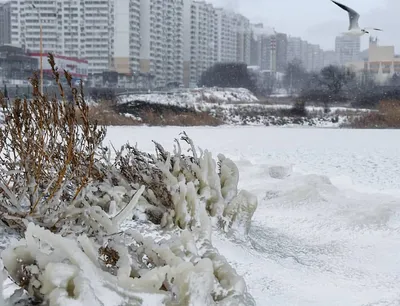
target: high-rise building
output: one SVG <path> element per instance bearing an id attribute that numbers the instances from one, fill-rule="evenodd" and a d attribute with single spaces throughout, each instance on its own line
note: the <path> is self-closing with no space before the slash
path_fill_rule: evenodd
<path id="1" fill-rule="evenodd" d="M 58 1 L 47 2 L 49 1 L 35 1 L 33 6 L 31 1 L 17 0 L 11 2 L 11 9 L 12 13 L 11 24 L 11 42 L 13 45 L 20 46 L 32 52 L 36 53 L 40 51 L 40 25 L 42 25 L 42 32 L 43 52 L 46 53 L 50 52 L 55 53 L 59 53 L 59 49 L 64 47 L 63 42 L 61 38 L 66 36 L 64 32 L 60 32 L 65 28 L 61 25 L 59 26 L 58 18 L 62 19 L 64 17 L 59 7 L 62 3 Z"/>
<path id="2" fill-rule="evenodd" d="M 192 42 L 195 38 L 195 29 L 192 29 L 193 26 L 192 21 L 193 17 L 192 14 L 196 14 L 192 7 L 194 0 L 185 0 L 183 3 L 183 26 L 184 24 L 183 31 L 183 85 L 187 87 L 191 86 L 195 86 L 197 82 L 196 77 L 193 77 L 193 82 L 192 79 L 191 65 L 192 49 Z"/>
<path id="3" fill-rule="evenodd" d="M 74 1 L 66 0 L 56 0 L 63 2 L 65 7 L 69 6 L 71 2 L 80 4 L 81 14 L 83 14 L 83 18 L 76 20 L 76 17 L 80 15 L 77 11 L 77 7 L 74 8 L 75 14 L 73 21 L 76 25 L 84 26 L 81 29 L 81 45 L 84 45 L 84 57 L 89 61 L 89 73 L 100 73 L 112 69 L 113 65 L 114 50 L 114 46 L 113 42 L 114 38 L 114 0 L 95 0 L 97 1 L 87 0 Z M 65 22 L 68 22 L 68 16 L 65 12 Z M 67 32 L 72 37 L 73 32 Z M 72 30 L 77 29 L 75 26 Z M 65 40 L 66 44 L 69 40 Z"/>
<path id="4" fill-rule="evenodd" d="M 97 74 L 110 70 L 139 77 L 145 83 L 160 87 L 173 83 L 183 84 L 187 86 L 197 84 L 203 72 L 218 62 L 237 62 L 258 66 L 263 70 L 269 70 L 273 72 L 283 72 L 289 60 L 296 57 L 302 60 L 307 68 L 309 60 L 314 65 L 317 60 L 309 57 L 308 43 L 299 39 L 299 49 L 294 40 L 269 28 L 264 28 L 262 24 L 252 25 L 246 17 L 231 11 L 215 7 L 205 1 L 183 0 L 14 0 L 0 6 L 0 43 L 9 43 L 22 47 L 38 58 L 40 50 L 40 25 L 43 33 L 43 54 L 51 52 L 57 55 L 73 59 L 84 59 L 88 61 L 88 74 Z"/>
<path id="5" fill-rule="evenodd" d="M 302 42 L 301 38 L 297 37 L 289 37 L 288 40 L 288 48 L 287 52 L 288 62 L 291 62 L 296 59 L 298 60 L 302 60 Z"/>
<path id="6" fill-rule="evenodd" d="M 306 67 L 308 71 L 318 71 L 322 69 L 324 65 L 324 55 L 323 51 L 318 44 L 309 44 L 308 49 L 308 66 Z"/>
<path id="7" fill-rule="evenodd" d="M 251 27 L 250 20 L 243 16 L 239 14 L 236 15 L 237 35 L 237 56 L 236 61 L 241 63 L 245 63 L 250 66 L 250 59 L 251 37 Z"/>
<path id="8" fill-rule="evenodd" d="M 350 62 L 354 62 L 359 60 L 360 56 L 360 37 L 356 37 L 343 35 L 344 36 L 340 36 L 336 37 L 335 42 L 335 51 L 337 55 L 339 64 L 344 65 Z"/>
<path id="9" fill-rule="evenodd" d="M 276 71 L 279 72 L 284 72 L 287 66 L 288 62 L 288 39 L 286 34 L 280 33 L 275 34 L 276 40 Z"/>
<path id="10" fill-rule="evenodd" d="M 237 14 L 233 12 L 220 8 L 215 9 L 217 21 L 217 41 L 216 45 L 217 59 L 218 62 L 237 62 L 237 51 L 238 47 L 237 40 L 238 42 L 237 29 Z"/>
<path id="11" fill-rule="evenodd" d="M 306 69 L 306 70 L 310 70 L 309 55 L 309 54 L 312 49 L 310 48 L 310 44 L 306 41 L 302 40 L 301 43 L 301 58 L 300 58 L 303 65 Z"/>
<path id="12" fill-rule="evenodd" d="M 7 3 L 0 4 L 0 45 L 9 44 L 11 44 L 11 2 Z"/>
<path id="13" fill-rule="evenodd" d="M 42 31 L 43 53 L 49 53 L 60 54 L 64 56 L 78 58 L 86 58 L 89 62 L 89 73 L 100 73 L 106 70 L 109 70 L 112 65 L 114 26 L 114 0 L 99 0 L 95 1 L 87 0 L 53 0 L 55 1 L 41 0 L 30 1 L 22 0 L 14 0 L 10 2 L 11 10 L 11 44 L 21 46 L 32 53 L 36 53 L 40 52 L 40 26 L 42 26 Z"/>
<path id="14" fill-rule="evenodd" d="M 146 74 L 154 86 L 164 86 L 170 83 L 183 83 L 183 56 L 184 46 L 183 42 L 184 34 L 183 18 L 184 8 L 184 2 L 180 0 L 158 1 L 160 0 L 141 0 L 140 13 L 140 33 L 141 37 L 140 48 L 140 70 L 142 74 Z"/>
<path id="15" fill-rule="evenodd" d="M 324 67 L 324 54 L 322 50 L 319 45 L 315 44 L 311 44 L 305 41 L 298 37 L 288 37 L 288 63 L 296 59 L 301 61 L 302 65 L 306 70 L 311 71 L 318 71 Z"/>
<path id="16" fill-rule="evenodd" d="M 129 41 L 130 43 L 130 38 L 131 30 L 130 32 L 131 11 L 130 6 L 131 0 L 120 0 L 115 2 L 114 9 L 114 43 L 113 70 L 119 73 L 125 74 L 129 74 L 131 72 L 130 55 L 130 51 L 131 47 Z M 140 8 L 140 2 L 139 4 L 139 10 Z"/>
<path id="17" fill-rule="evenodd" d="M 264 28 L 263 23 L 253 24 L 251 28 L 252 32 L 251 40 L 250 57 L 250 64 L 253 66 L 258 66 L 260 70 L 271 70 L 271 48 L 272 42 L 271 38 L 275 35 L 275 31 L 270 28 Z"/>
<path id="18" fill-rule="evenodd" d="M 184 39 L 191 42 L 190 47 L 190 83 L 193 87 L 199 81 L 202 74 L 205 71 L 210 67 L 217 62 L 217 18 L 215 12 L 215 8 L 210 4 L 203 1 L 194 1 L 191 6 L 190 30 L 191 29 L 190 37 Z"/>
<path id="19" fill-rule="evenodd" d="M 185 60 L 190 60 L 190 66 L 189 70 L 190 80 L 185 82 L 186 86 L 189 82 L 193 87 L 198 82 L 203 72 L 213 65 L 217 62 L 237 62 L 250 64 L 250 55 L 251 33 L 250 21 L 245 17 L 239 14 L 220 8 L 216 8 L 211 4 L 204 1 L 193 1 L 191 4 L 190 17 L 186 17 L 190 20 L 190 28 L 185 24 L 186 31 L 185 38 L 185 44 L 190 40 L 190 50 L 185 48 Z"/>
<path id="20" fill-rule="evenodd" d="M 141 0 L 117 0 L 114 9 L 115 14 L 114 21 L 114 48 L 113 69 L 119 73 L 128 74 L 135 73 L 139 73 L 140 69 L 139 61 L 140 63 L 140 18 L 141 14 L 140 10 Z"/>

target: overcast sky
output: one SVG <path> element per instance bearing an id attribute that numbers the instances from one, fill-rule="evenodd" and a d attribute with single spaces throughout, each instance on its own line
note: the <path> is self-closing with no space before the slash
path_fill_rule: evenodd
<path id="1" fill-rule="evenodd" d="M 312 43 L 318 43 L 326 50 L 334 48 L 335 37 L 342 32 L 347 31 L 348 25 L 348 14 L 329 0 L 209 0 L 212 4 L 234 10 L 246 16 L 253 22 L 262 22 L 266 25 L 274 27 L 276 31 L 302 37 Z M 357 11 L 361 16 L 359 21 L 360 27 L 376 27 L 384 29 L 384 32 L 374 32 L 373 34 L 378 36 L 380 45 L 396 45 L 396 53 L 400 53 L 400 36 L 397 32 L 400 28 L 400 0 L 336 0 L 347 5 Z M 366 48 L 368 44 L 368 36 L 365 35 L 362 39 L 362 47 Z"/>

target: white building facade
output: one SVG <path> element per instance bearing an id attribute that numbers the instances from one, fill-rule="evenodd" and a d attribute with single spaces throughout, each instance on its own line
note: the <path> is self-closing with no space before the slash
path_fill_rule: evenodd
<path id="1" fill-rule="evenodd" d="M 138 73 L 140 69 L 140 44 L 141 46 L 140 32 L 141 0 L 120 0 L 115 1 L 114 12 L 114 44 L 113 69 L 119 73 L 126 74 Z"/>
<path id="2" fill-rule="evenodd" d="M 236 16 L 237 45 L 237 54 L 236 61 L 240 63 L 245 63 L 250 66 L 251 40 L 252 30 L 250 20 L 242 15 L 238 14 Z"/>
<path id="3" fill-rule="evenodd" d="M 215 9 L 217 21 L 217 45 L 216 43 L 217 61 L 220 62 L 237 62 L 237 43 L 238 39 L 237 34 L 237 14 L 236 13 L 220 8 Z"/>
<path id="4" fill-rule="evenodd" d="M 84 46 L 85 53 L 84 57 L 89 61 L 89 73 L 100 73 L 111 69 L 113 65 L 114 46 L 113 42 L 114 38 L 114 0 L 98 0 L 94 1 L 90 0 L 77 0 L 73 1 L 80 4 L 84 14 L 82 23 L 83 27 L 83 38 L 80 44 Z M 63 1 L 71 2 L 68 0 L 60 0 Z"/>
<path id="5" fill-rule="evenodd" d="M 131 72 L 139 72 L 140 68 L 140 53 L 141 41 L 140 28 L 141 22 L 140 18 L 141 14 L 140 7 L 141 9 L 141 0 L 129 0 L 129 23 L 128 27 L 129 31 L 129 39 L 126 41 L 129 41 L 129 65 Z M 115 21 L 118 22 L 118 20 Z"/>
<path id="6" fill-rule="evenodd" d="M 360 58 L 360 47 L 361 41 L 360 37 L 356 37 L 343 35 L 344 36 L 340 36 L 336 37 L 335 42 L 335 50 L 337 57 L 337 61 L 338 61 L 340 65 L 344 65 L 350 62 L 354 62 L 359 60 Z"/>
<path id="7" fill-rule="evenodd" d="M 109 69 L 112 63 L 114 27 L 113 8 L 114 4 L 114 0 L 99 0 L 95 1 L 87 0 L 36 0 L 32 1 L 26 0 L 14 0 L 10 2 L 11 4 L 11 44 L 23 47 L 31 52 L 40 52 L 40 25 L 42 25 L 43 51 L 46 54 L 50 52 L 55 54 L 59 54 L 70 57 L 87 59 L 89 63 L 88 69 L 89 73 L 99 73 Z"/>
<path id="8" fill-rule="evenodd" d="M 171 83 L 183 84 L 183 60 L 184 42 L 183 44 L 184 32 L 183 16 L 184 8 L 184 0 L 142 0 L 140 7 L 140 71 L 142 75 L 147 75 L 151 84 L 157 87 L 161 87 Z"/>
<path id="9" fill-rule="evenodd" d="M 276 35 L 275 30 L 269 27 L 265 27 L 261 22 L 257 24 L 251 24 L 251 36 L 250 59 L 250 64 L 253 66 L 257 66 L 262 71 L 268 70 L 269 72 L 271 69 L 272 56 L 272 52 L 271 46 L 273 43 L 270 39 Z"/>
<path id="10" fill-rule="evenodd" d="M 314 71 L 316 72 L 320 70 L 324 67 L 324 53 L 320 46 L 316 44 L 310 44 L 308 47 L 308 67 L 306 67 L 308 71 Z"/>
<path id="11" fill-rule="evenodd" d="M 192 1 L 189 18 L 191 27 L 185 26 L 188 30 L 185 35 L 185 42 L 190 41 L 190 55 L 189 80 L 185 80 L 185 85 L 196 86 L 202 75 L 205 71 L 216 63 L 236 62 L 250 64 L 251 40 L 252 35 L 250 21 L 242 15 L 220 8 L 216 8 L 211 4 L 205 1 Z"/>
<path id="12" fill-rule="evenodd" d="M 287 58 L 289 63 L 296 59 L 301 61 L 304 68 L 308 71 L 318 71 L 325 66 L 324 57 L 324 52 L 318 44 L 311 44 L 305 41 L 298 37 L 289 37 L 288 40 Z"/>
<path id="13" fill-rule="evenodd" d="M 0 45 L 11 44 L 11 2 L 7 2 L 9 3 L 0 3 Z"/>
<path id="14" fill-rule="evenodd" d="M 194 1 L 191 6 L 191 22 L 190 26 L 191 32 L 189 38 L 184 37 L 191 42 L 190 47 L 190 82 L 191 86 L 195 86 L 201 77 L 202 73 L 217 62 L 217 20 L 215 8 L 210 4 L 203 1 Z"/>
<path id="15" fill-rule="evenodd" d="M 291 62 L 296 59 L 301 60 L 302 60 L 302 42 L 301 38 L 297 37 L 289 37 L 288 40 L 288 49 L 287 54 L 288 58 L 288 62 Z"/>

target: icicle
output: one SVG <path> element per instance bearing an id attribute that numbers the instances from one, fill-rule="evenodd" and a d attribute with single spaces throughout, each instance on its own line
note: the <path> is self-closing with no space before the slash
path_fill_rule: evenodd
<path id="1" fill-rule="evenodd" d="M 131 219 L 133 214 L 133 212 L 132 214 L 133 209 L 138 202 L 139 199 L 145 189 L 145 186 L 141 186 L 139 190 L 136 192 L 134 196 L 126 207 L 119 212 L 112 220 L 113 229 L 117 232 L 122 222 L 130 217 Z"/>

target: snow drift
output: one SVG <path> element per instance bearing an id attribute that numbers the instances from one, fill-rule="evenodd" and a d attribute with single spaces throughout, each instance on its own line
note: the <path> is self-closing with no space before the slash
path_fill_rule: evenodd
<path id="1" fill-rule="evenodd" d="M 193 106 L 197 104 L 209 103 L 213 104 L 222 103 L 255 103 L 259 101 L 250 91 L 244 88 L 200 88 L 171 92 L 160 93 L 138 94 L 125 95 L 120 97 L 120 103 L 127 103 L 135 101 L 141 101 L 153 103 L 166 104 L 182 106 Z"/>

